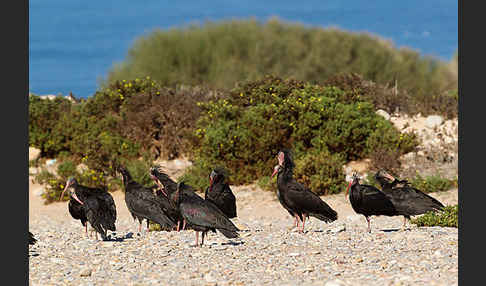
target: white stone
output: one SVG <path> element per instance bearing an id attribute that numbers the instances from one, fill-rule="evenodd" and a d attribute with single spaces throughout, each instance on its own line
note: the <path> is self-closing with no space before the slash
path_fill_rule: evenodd
<path id="1" fill-rule="evenodd" d="M 325 283 L 324 285 L 327 286 L 343 286 L 345 285 L 344 282 L 338 279 L 334 280 L 332 280 Z"/>
<path id="2" fill-rule="evenodd" d="M 29 161 L 33 160 L 37 160 L 40 156 L 41 150 L 34 147 L 29 147 Z"/>
<path id="3" fill-rule="evenodd" d="M 443 122 L 444 121 L 442 117 L 443 116 L 435 115 L 430 115 L 432 116 L 428 116 L 425 122 L 426 127 L 433 129 L 434 128 L 440 126 Z"/>
<path id="4" fill-rule="evenodd" d="M 41 197 L 42 195 L 45 191 L 45 190 L 44 188 L 40 188 L 36 190 L 32 193 L 36 196 Z"/>
<path id="5" fill-rule="evenodd" d="M 380 109 L 376 111 L 376 115 L 377 114 L 383 117 L 387 120 L 391 119 L 390 118 L 390 115 L 385 111 L 381 109 Z"/>

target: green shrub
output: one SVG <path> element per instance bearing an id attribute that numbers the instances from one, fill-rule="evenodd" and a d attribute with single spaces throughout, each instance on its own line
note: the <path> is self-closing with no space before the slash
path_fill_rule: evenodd
<path id="1" fill-rule="evenodd" d="M 318 195 L 327 195 L 341 192 L 345 183 L 345 177 L 342 168 L 345 162 L 341 156 L 332 154 L 326 151 L 318 152 L 309 151 L 296 161 L 295 162 L 295 168 L 294 177 L 302 183 L 307 186 Z"/>
<path id="2" fill-rule="evenodd" d="M 420 227 L 421 226 L 428 226 L 433 227 L 431 226 L 452 227 L 458 227 L 458 204 L 454 205 L 446 206 L 443 211 L 435 212 L 429 212 L 423 215 L 416 218 L 411 218 L 411 223 L 415 224 Z"/>
<path id="3" fill-rule="evenodd" d="M 275 155 L 281 148 L 290 147 L 294 150 L 296 163 L 300 160 L 313 160 L 308 158 L 301 158 L 310 150 L 321 162 L 330 159 L 333 163 L 342 164 L 335 169 L 317 170 L 319 166 L 313 167 L 307 166 L 317 172 L 309 174 L 313 179 L 307 182 L 317 188 L 326 188 L 330 193 L 340 189 L 339 182 L 343 180 L 338 174 L 343 162 L 365 158 L 377 147 L 391 148 L 399 153 L 408 152 L 418 144 L 412 135 L 402 135 L 387 121 L 375 114 L 373 106 L 370 102 L 357 101 L 349 102 L 343 97 L 343 92 L 336 88 L 309 84 L 294 80 L 283 80 L 277 77 L 268 76 L 260 80 L 245 83 L 235 88 L 223 99 L 200 104 L 204 111 L 196 125 L 195 135 L 198 139 L 194 147 L 194 164 L 184 178 L 190 178 L 195 187 L 202 188 L 205 181 L 197 177 L 209 174 L 212 165 L 223 165 L 233 173 L 232 179 L 235 184 L 243 184 L 250 183 L 260 177 L 271 173 L 276 162 Z M 327 182 L 317 182 L 317 178 L 327 175 L 337 176 Z M 298 177 L 308 170 L 302 167 L 297 172 Z"/>
<path id="4" fill-rule="evenodd" d="M 29 95 L 29 145 L 41 149 L 41 157 L 53 157 L 62 151 L 69 150 L 67 143 L 68 139 L 63 127 L 63 117 L 71 111 L 71 102 L 65 98 L 61 97 L 57 97 L 53 100 L 43 99 L 35 95 Z"/>
<path id="5" fill-rule="evenodd" d="M 457 181 L 444 178 L 439 175 L 435 175 L 423 177 L 420 175 L 416 175 L 410 182 L 412 186 L 420 190 L 425 193 L 436 192 L 448 191 L 455 186 L 457 186 Z"/>
<path id="6" fill-rule="evenodd" d="M 207 84 L 213 88 L 232 88 L 238 82 L 245 80 L 255 81 L 266 74 L 274 74 L 284 78 L 290 77 L 314 83 L 320 83 L 339 73 L 360 73 L 364 78 L 385 86 L 394 87 L 396 82 L 401 97 L 418 97 L 417 104 L 425 99 L 430 109 L 448 107 L 442 102 L 436 103 L 432 96 L 438 96 L 457 88 L 457 67 L 433 57 L 421 56 L 418 52 L 405 48 L 396 48 L 393 43 L 380 37 L 366 33 L 357 33 L 331 28 L 310 27 L 299 24 L 283 22 L 275 18 L 263 23 L 254 19 L 213 22 L 166 30 L 157 29 L 152 32 L 137 39 L 123 62 L 115 64 L 109 72 L 103 85 L 122 79 L 150 76 L 165 86 L 174 86 L 178 84 L 196 85 Z M 385 92 L 386 98 L 396 101 L 389 92 Z"/>

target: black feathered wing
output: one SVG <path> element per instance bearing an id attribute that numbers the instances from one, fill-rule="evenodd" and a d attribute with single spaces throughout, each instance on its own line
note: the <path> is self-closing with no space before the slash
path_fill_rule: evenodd
<path id="1" fill-rule="evenodd" d="M 350 196 L 350 200 L 352 207 L 356 213 L 362 214 L 366 216 L 377 215 L 393 216 L 398 215 L 397 211 L 394 205 L 390 199 L 381 191 L 373 186 L 367 185 L 362 185 L 356 184 L 351 187 Z"/>
<path id="2" fill-rule="evenodd" d="M 316 194 L 309 190 L 299 183 L 294 180 L 287 185 L 287 190 L 284 195 L 284 199 L 287 203 L 290 208 L 302 213 L 306 213 L 310 216 L 315 217 L 326 222 L 331 222 L 337 220 L 338 215 L 336 211 L 334 210 Z"/>
<path id="3" fill-rule="evenodd" d="M 444 205 L 436 199 L 424 193 L 419 190 L 409 186 L 394 188 L 390 190 L 383 190 L 387 196 L 393 203 L 401 215 L 410 216 L 423 214 L 429 211 L 434 211 L 443 209 Z"/>
<path id="4" fill-rule="evenodd" d="M 216 205 L 228 218 L 233 218 L 237 216 L 236 199 L 228 184 L 218 184 L 214 185 L 210 192 L 208 187 L 205 192 L 205 199 L 210 201 Z"/>
<path id="5" fill-rule="evenodd" d="M 207 228 L 208 229 L 217 229 L 224 235 L 229 238 L 234 238 L 238 237 L 238 229 L 220 209 L 213 204 L 201 198 L 197 199 L 194 197 L 187 197 L 181 202 L 180 207 L 181 213 L 184 218 L 187 221 L 192 224 L 195 230 Z"/>

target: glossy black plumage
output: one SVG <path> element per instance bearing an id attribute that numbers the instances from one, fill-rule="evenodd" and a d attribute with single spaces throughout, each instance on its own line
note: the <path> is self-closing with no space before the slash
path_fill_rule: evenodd
<path id="1" fill-rule="evenodd" d="M 171 203 L 171 207 L 168 213 L 171 218 L 177 223 L 177 230 L 179 231 L 181 226 L 179 225 L 183 222 L 183 218 L 180 213 L 179 208 L 174 204 L 175 200 L 174 196 L 177 190 L 177 183 L 170 178 L 167 174 L 163 172 L 162 168 L 159 166 L 154 166 L 150 168 L 150 176 L 158 186 L 159 184 L 160 191 Z M 191 187 L 187 185 L 184 185 L 182 191 L 185 196 L 195 196 L 199 197 Z M 190 223 L 186 222 L 183 226 L 183 229 L 191 229 L 192 227 Z"/>
<path id="2" fill-rule="evenodd" d="M 352 180 L 348 186 L 346 193 L 347 194 L 349 190 L 349 199 L 353 209 L 356 213 L 364 215 L 368 223 L 368 232 L 371 232 L 370 221 L 370 216 L 382 216 L 380 215 L 389 216 L 396 216 L 398 213 L 392 201 L 382 192 L 374 186 L 360 184 L 358 175 L 354 173 Z"/>
<path id="3" fill-rule="evenodd" d="M 405 216 L 404 225 L 407 219 L 410 219 L 410 216 L 423 214 L 430 211 L 442 210 L 444 206 L 441 202 L 434 198 L 413 187 L 405 180 L 398 180 L 382 169 L 375 174 L 375 178 L 382 188 L 383 193 L 390 199 L 396 208 L 399 214 Z M 402 186 L 397 186 L 398 184 L 402 184 Z"/>
<path id="4" fill-rule="evenodd" d="M 107 240 L 107 230 L 115 231 L 116 229 L 115 223 L 116 219 L 116 207 L 112 196 L 105 189 L 97 188 L 93 188 L 81 185 L 73 178 L 70 178 L 67 182 L 64 190 L 71 189 L 70 196 L 82 204 L 88 221 L 95 231 L 100 234 L 103 240 Z"/>
<path id="5" fill-rule="evenodd" d="M 210 177 L 210 186 L 206 189 L 205 194 L 205 200 L 209 201 L 213 203 L 229 218 L 235 218 L 237 215 L 236 198 L 229 186 L 226 182 L 226 175 L 224 170 L 220 168 L 216 168 L 211 172 Z"/>
<path id="6" fill-rule="evenodd" d="M 133 180 L 128 170 L 125 167 L 121 166 L 117 170 L 121 173 L 125 189 L 125 201 L 128 209 L 134 218 L 138 219 L 140 223 L 144 219 L 152 221 L 159 224 L 162 229 L 171 230 L 175 225 L 175 223 L 167 214 L 170 204 L 168 200 L 157 196 L 153 189 L 145 187 L 139 183 Z"/>
<path id="7" fill-rule="evenodd" d="M 207 232 L 211 230 L 213 231 L 217 230 L 223 234 L 226 238 L 236 238 L 239 236 L 238 232 L 239 230 L 220 209 L 212 203 L 205 200 L 196 194 L 195 196 L 181 190 L 187 189 L 187 185 L 183 183 L 179 183 L 176 191 L 172 197 L 184 220 L 191 224 L 192 228 L 196 231 L 196 247 L 198 244 L 198 232 L 202 231 L 202 241 L 201 246 L 204 242 L 204 237 Z"/>
<path id="8" fill-rule="evenodd" d="M 273 176 L 277 173 L 277 197 L 284 208 L 293 216 L 298 220 L 298 219 L 302 220 L 302 227 L 301 232 L 304 232 L 305 220 L 306 217 L 312 216 L 326 222 L 331 222 L 337 220 L 338 215 L 334 210 L 317 195 L 307 188 L 298 182 L 293 177 L 293 172 L 294 164 L 289 150 L 284 150 L 278 153 L 278 160 L 279 164 L 276 166 L 272 175 Z"/>
<path id="9" fill-rule="evenodd" d="M 34 236 L 29 230 L 29 245 L 34 245 L 37 241 L 34 237 Z"/>
<path id="10" fill-rule="evenodd" d="M 68 210 L 71 216 L 76 220 L 80 220 L 81 223 L 85 228 L 87 234 L 87 221 L 88 221 L 83 205 L 82 205 L 72 197 L 71 197 L 69 202 L 68 205 Z"/>

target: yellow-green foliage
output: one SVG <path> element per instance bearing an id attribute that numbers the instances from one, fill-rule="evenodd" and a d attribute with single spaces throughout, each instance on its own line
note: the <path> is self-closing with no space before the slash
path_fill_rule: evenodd
<path id="1" fill-rule="evenodd" d="M 267 74 L 273 74 L 285 78 L 290 77 L 314 83 L 319 83 L 336 74 L 354 72 L 362 75 L 368 80 L 393 86 L 397 83 L 399 90 L 406 90 L 414 97 L 424 98 L 443 93 L 444 91 L 457 89 L 457 73 L 452 72 L 449 64 L 435 58 L 421 56 L 418 52 L 405 48 L 398 49 L 388 40 L 366 33 L 355 33 L 333 28 L 310 27 L 294 23 L 286 23 L 275 18 L 263 23 L 254 19 L 213 22 L 207 22 L 202 25 L 194 25 L 166 30 L 156 29 L 150 34 L 139 37 L 131 48 L 125 61 L 117 64 L 111 69 L 104 84 L 123 79 L 150 76 L 164 85 L 171 86 L 178 84 L 198 85 L 202 84 L 217 88 L 232 88 L 238 82 L 244 80 L 256 80 Z"/>
<path id="2" fill-rule="evenodd" d="M 337 192 L 343 183 L 342 164 L 347 161 L 367 157 L 374 148 L 386 146 L 400 153 L 412 151 L 417 143 L 414 136 L 402 134 L 380 116 L 376 115 L 372 104 L 364 101 L 344 99 L 342 91 L 333 87 L 315 85 L 294 80 L 283 80 L 279 77 L 267 76 L 260 80 L 246 83 L 234 89 L 225 99 L 200 104 L 204 111 L 197 123 L 195 134 L 199 139 L 194 148 L 195 163 L 183 178 L 196 187 L 203 188 L 208 183 L 199 177 L 208 175 L 213 165 L 223 165 L 233 173 L 232 180 L 234 184 L 246 184 L 271 173 L 276 162 L 275 156 L 281 148 L 290 147 L 294 150 L 297 167 L 296 178 L 301 179 L 310 186 L 317 188 L 316 192 L 322 193 Z M 319 167 L 316 162 L 324 164 Z"/>
<path id="3" fill-rule="evenodd" d="M 430 226 L 453 227 L 458 227 L 458 206 L 457 204 L 453 206 L 446 206 L 443 211 L 437 212 L 429 212 L 423 215 L 418 217 L 411 220 L 411 223 L 413 223 L 420 227 L 421 226 Z"/>

